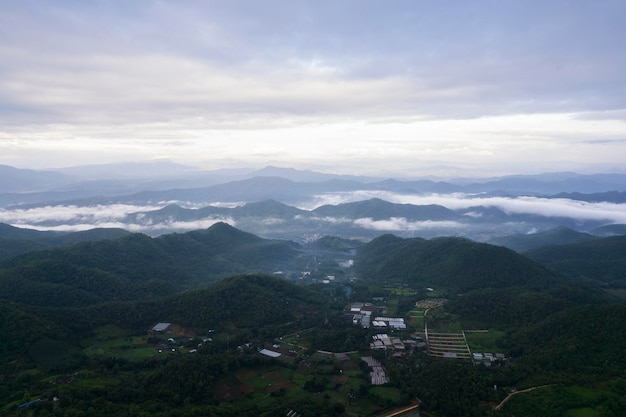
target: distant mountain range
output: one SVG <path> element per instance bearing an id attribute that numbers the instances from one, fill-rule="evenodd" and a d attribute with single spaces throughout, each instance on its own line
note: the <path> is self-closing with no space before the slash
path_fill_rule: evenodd
<path id="1" fill-rule="evenodd" d="M 208 202 L 207 198 L 221 197 L 226 201 L 252 201 L 273 198 L 289 203 L 314 193 L 340 191 L 373 190 L 408 193 L 480 193 L 492 195 L 519 195 L 550 196 L 562 193 L 579 194 L 605 194 L 602 201 L 624 200 L 623 192 L 626 192 L 626 174 L 600 174 L 554 173 L 486 178 L 412 178 L 392 179 L 367 176 L 344 175 L 275 167 L 267 167 L 259 170 L 247 169 L 222 169 L 206 171 L 165 161 L 149 163 L 132 163 L 77 167 L 44 171 L 29 170 L 0 165 L 0 206 L 15 204 L 86 199 L 102 196 L 116 196 L 116 201 L 150 199 L 162 201 L 169 200 Z M 623 193 L 612 196 L 612 192 Z M 278 178 L 289 181 L 279 182 Z M 273 177 L 273 184 L 268 182 Z"/>
<path id="2" fill-rule="evenodd" d="M 116 228 L 156 235 L 205 228 L 216 222 L 223 221 L 260 236 L 305 242 L 327 235 L 368 240 L 385 233 L 392 233 L 405 237 L 460 236 L 482 241 L 514 235 L 529 235 L 561 227 L 588 234 L 607 235 L 623 234 L 626 221 L 626 184 L 626 174 L 594 174 L 556 173 L 480 179 L 460 178 L 385 179 L 372 177 L 340 175 L 273 167 L 256 170 L 241 169 L 202 171 L 165 161 L 146 164 L 125 164 L 70 168 L 49 172 L 0 167 L 0 221 L 11 225 L 42 230 L 71 231 L 93 228 Z M 519 251 L 531 248 L 522 244 L 501 242 Z"/>

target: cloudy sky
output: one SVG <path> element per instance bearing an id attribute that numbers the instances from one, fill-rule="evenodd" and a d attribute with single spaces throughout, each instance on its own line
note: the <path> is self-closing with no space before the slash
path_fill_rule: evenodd
<path id="1" fill-rule="evenodd" d="M 318 1 L 102 0 L 3 0 L 0 16 L 0 163 L 23 168 L 46 168 L 110 162 L 167 159 L 208 169 L 246 165 L 261 167 L 268 164 L 329 171 L 376 174 L 440 174 L 449 172 L 498 174 L 574 170 L 584 172 L 626 171 L 626 24 L 626 1 L 497 0 Z"/>

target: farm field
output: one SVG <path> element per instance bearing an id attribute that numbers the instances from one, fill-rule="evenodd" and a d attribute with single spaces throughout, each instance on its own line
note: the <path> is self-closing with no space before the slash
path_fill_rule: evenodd
<path id="1" fill-rule="evenodd" d="M 465 330 L 465 336 L 470 349 L 473 352 L 495 352 L 502 348 L 498 346 L 498 341 L 505 336 L 505 331 L 491 329 L 486 331 L 477 331 Z"/>

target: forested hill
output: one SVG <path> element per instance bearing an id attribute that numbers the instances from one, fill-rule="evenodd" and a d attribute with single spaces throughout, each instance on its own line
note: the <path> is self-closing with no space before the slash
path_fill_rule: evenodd
<path id="1" fill-rule="evenodd" d="M 69 310 L 61 309 L 51 310 L 47 313 L 59 322 L 66 323 L 74 331 L 83 331 L 105 324 L 115 324 L 120 326 L 144 329 L 156 322 L 162 321 L 184 323 L 189 326 L 205 328 L 222 328 L 234 326 L 239 329 L 260 328 L 269 325 L 276 325 L 299 320 L 310 320 L 318 317 L 324 303 L 322 294 L 282 279 L 260 274 L 232 276 L 216 283 L 205 289 L 185 292 L 154 300 L 105 304 L 86 308 L 81 310 Z"/>
<path id="2" fill-rule="evenodd" d="M 571 379 L 583 375 L 622 376 L 626 365 L 626 356 L 622 353 L 626 344 L 626 308 L 622 305 L 601 304 L 580 306 L 564 310 L 548 317 L 544 320 L 521 330 L 513 335 L 508 342 L 512 352 L 519 357 L 523 357 L 525 362 L 532 363 L 546 374 L 552 374 L 551 383 L 556 380 L 555 375 L 568 374 Z"/>
<path id="3" fill-rule="evenodd" d="M 563 226 L 532 234 L 519 234 L 510 236 L 496 237 L 487 242 L 495 245 L 507 247 L 521 253 L 546 246 L 572 244 L 598 239 L 598 237 L 587 233 L 579 232 Z"/>
<path id="4" fill-rule="evenodd" d="M 458 214 L 440 205 L 427 205 L 395 204 L 378 198 L 374 198 L 369 200 L 340 204 L 336 206 L 330 205 L 321 206 L 312 211 L 317 215 L 322 216 L 352 218 L 356 219 L 363 218 L 370 218 L 374 220 L 382 220 L 397 217 L 405 218 L 411 221 L 426 220 L 450 220 L 458 218 Z"/>
<path id="5" fill-rule="evenodd" d="M 526 253 L 527 256 L 545 265 L 558 272 L 573 278 L 599 282 L 620 288 L 626 288 L 626 236 L 614 236 L 573 244 L 543 247 Z"/>
<path id="6" fill-rule="evenodd" d="M 480 288 L 503 288 L 507 287 L 546 288 L 555 282 L 556 277 L 545 268 L 529 259 L 509 249 L 459 238 L 439 238 L 428 240 L 418 238 L 404 239 L 391 235 L 384 235 L 363 246 L 359 251 L 355 265 L 359 273 L 365 278 L 381 282 L 397 282 L 426 287 L 445 287 L 450 290 L 462 292 Z"/>
<path id="7" fill-rule="evenodd" d="M 206 285 L 226 276 L 257 271 L 271 272 L 291 263 L 297 255 L 300 248 L 295 242 L 268 240 L 240 231 L 224 223 L 218 223 L 206 230 L 151 238 L 141 234 L 132 234 L 119 239 L 80 243 L 26 254 L 0 262 L 0 298 L 31 305 L 54 306 L 85 306 L 103 302 L 142 299 L 166 295 L 185 289 Z"/>
<path id="8" fill-rule="evenodd" d="M 26 253 L 53 247 L 58 247 L 74 243 L 96 241 L 108 239 L 115 239 L 131 234 L 128 231 L 117 228 L 96 228 L 84 231 L 74 232 L 62 232 L 40 231 L 31 229 L 19 228 L 4 223 L 0 223 L 0 261 Z"/>
<path id="9" fill-rule="evenodd" d="M 318 324 L 325 304 L 325 297 L 320 293 L 291 283 L 285 280 L 258 274 L 231 276 L 205 289 L 185 292 L 154 300 L 114 302 L 79 309 L 73 308 L 58 308 L 50 309 L 34 308 L 0 300 L 0 332 L 6 336 L 0 344 L 0 369 L 12 360 L 30 361 L 30 356 L 24 348 L 35 346 L 62 346 L 79 359 L 84 356 L 76 351 L 77 339 L 88 335 L 95 328 L 106 325 L 113 325 L 143 334 L 155 323 L 160 321 L 180 323 L 202 329 L 218 329 L 221 333 L 225 329 L 236 329 L 249 335 L 260 334 L 267 328 L 273 328 L 291 323 L 304 328 Z M 68 360 L 71 355 L 59 355 Z M 54 365 L 63 367 L 60 363 Z"/>

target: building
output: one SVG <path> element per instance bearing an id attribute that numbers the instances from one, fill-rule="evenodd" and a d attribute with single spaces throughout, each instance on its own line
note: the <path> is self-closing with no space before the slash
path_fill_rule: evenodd
<path id="1" fill-rule="evenodd" d="M 167 331 L 171 325 L 171 323 L 167 323 L 161 322 L 153 326 L 151 330 L 154 332 L 158 332 L 161 333 Z"/>

